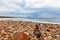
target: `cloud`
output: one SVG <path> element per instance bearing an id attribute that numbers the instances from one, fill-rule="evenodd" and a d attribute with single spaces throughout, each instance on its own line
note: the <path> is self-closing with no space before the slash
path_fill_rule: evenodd
<path id="1" fill-rule="evenodd" d="M 35 12 L 35 10 L 29 9 L 27 5 L 29 4 L 25 1 L 27 0 L 23 1 L 25 0 L 0 0 L 0 13 L 9 12 L 9 13 L 12 12 L 16 13 L 14 12 L 18 13 L 22 14 L 20 13 L 26 14 L 27 13 L 31 13 Z"/>
<path id="2" fill-rule="evenodd" d="M 47 5 L 53 1 L 54 0 L 30 0 L 26 1 L 26 6 L 32 8 L 41 8 Z"/>
<path id="3" fill-rule="evenodd" d="M 49 7 L 60 8 L 60 0 L 53 0 L 53 2 L 52 2 L 48 5 Z"/>
<path id="4" fill-rule="evenodd" d="M 60 10 L 53 8 L 41 8 L 38 12 L 30 14 L 31 17 L 36 18 L 55 18 L 60 17 Z"/>
<path id="5" fill-rule="evenodd" d="M 25 16 L 37 17 L 36 15 L 38 15 L 38 17 L 53 17 L 54 16 L 55 17 L 56 14 L 58 15 L 60 13 L 59 11 L 60 11 L 59 7 L 60 8 L 60 0 L 57 0 L 57 1 L 56 0 L 0 0 L 0 14 L 3 15 L 5 14 L 5 15 L 21 15 L 21 14 Z M 52 9 L 49 9 L 52 8 Z M 56 12 L 59 12 L 59 13 Z M 58 8 L 58 9 L 57 8 Z M 58 11 L 57 11 L 58 10 Z M 51 13 L 52 13 L 52 14 Z M 55 14 L 54 14 L 55 13 Z"/>
<path id="6" fill-rule="evenodd" d="M 38 15 L 38 19 L 40 17 L 49 18 L 53 17 L 53 14 L 47 13 L 42 13 L 39 17 Z"/>
<path id="7" fill-rule="evenodd" d="M 46 0 L 45 2 L 44 0 L 0 0 L 0 11 L 2 11 L 2 9 L 3 9 L 3 11 L 7 11 L 8 12 L 8 11 L 14 11 L 17 10 L 20 11 L 21 13 L 28 13 L 28 12 L 32 12 L 36 10 L 33 10 L 29 8 L 40 8 L 43 7 L 48 4 L 47 3 L 50 3 L 52 1 L 50 0 L 50 2 Z M 3 7 L 3 8 L 2 8 Z M 30 10 L 29 9 L 30 9 Z M 31 11 L 32 10 L 32 11 Z"/>

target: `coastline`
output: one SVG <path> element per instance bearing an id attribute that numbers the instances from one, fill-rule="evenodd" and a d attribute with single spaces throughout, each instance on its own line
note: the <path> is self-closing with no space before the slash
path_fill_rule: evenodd
<path id="1" fill-rule="evenodd" d="M 0 20 L 7 20 L 18 21 L 22 21 L 33 22 L 42 23 L 53 24 L 60 24 L 60 23 L 56 22 L 53 22 L 43 21 L 36 19 L 38 20 L 33 19 L 21 18 L 0 18 Z"/>

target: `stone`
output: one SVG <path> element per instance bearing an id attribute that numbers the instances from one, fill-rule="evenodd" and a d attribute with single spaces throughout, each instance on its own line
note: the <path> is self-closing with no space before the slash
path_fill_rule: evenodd
<path id="1" fill-rule="evenodd" d="M 17 33 L 14 38 L 14 40 L 29 40 L 29 35 L 25 34 L 27 33 L 21 32 L 19 33 Z"/>

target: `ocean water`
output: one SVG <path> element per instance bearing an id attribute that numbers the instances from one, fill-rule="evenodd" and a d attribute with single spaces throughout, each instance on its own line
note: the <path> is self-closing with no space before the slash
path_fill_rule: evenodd
<path id="1" fill-rule="evenodd" d="M 0 20 L 8 20 L 19 21 L 28 21 L 41 23 L 47 23 L 56 24 L 60 24 L 60 18 L 0 18 Z"/>

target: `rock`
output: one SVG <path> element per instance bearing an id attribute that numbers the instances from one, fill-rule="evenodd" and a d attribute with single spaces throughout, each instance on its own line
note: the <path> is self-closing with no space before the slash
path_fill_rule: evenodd
<path id="1" fill-rule="evenodd" d="M 17 33 L 14 38 L 14 40 L 29 40 L 29 35 L 25 34 L 27 33 L 21 32 L 19 33 Z"/>

